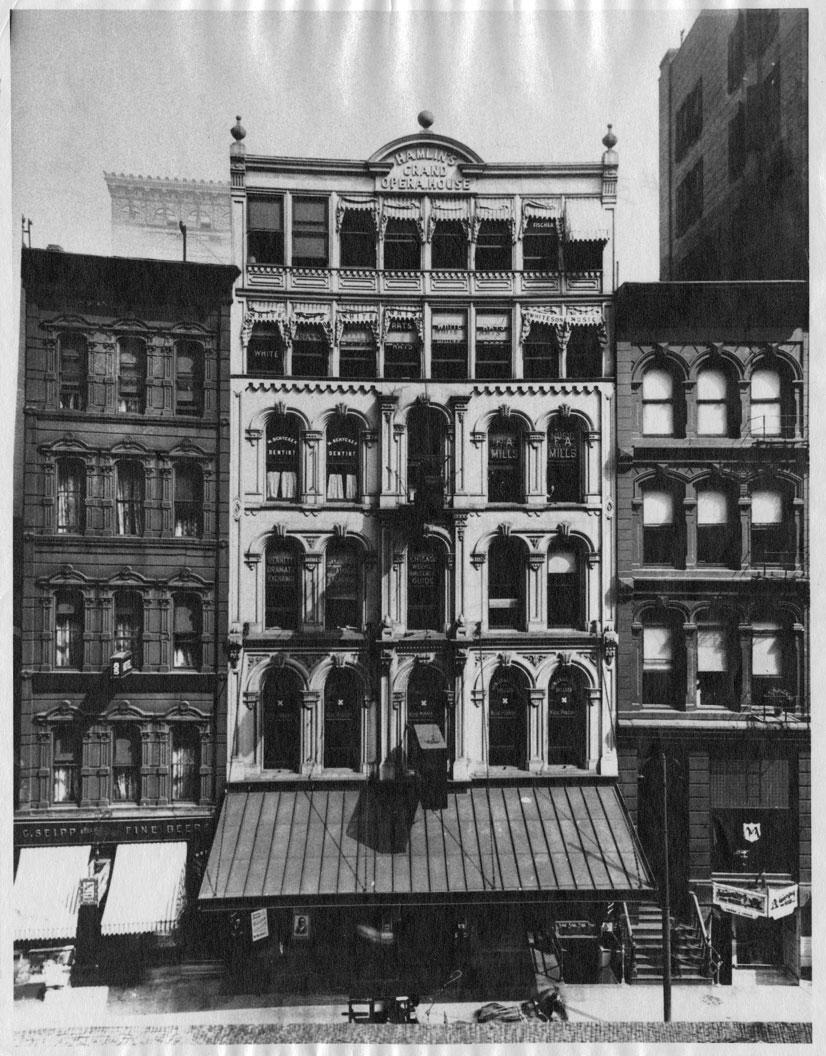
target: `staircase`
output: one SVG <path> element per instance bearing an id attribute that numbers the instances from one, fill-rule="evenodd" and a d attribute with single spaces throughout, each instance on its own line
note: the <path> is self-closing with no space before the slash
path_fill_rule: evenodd
<path id="1" fill-rule="evenodd" d="M 653 903 L 640 903 L 636 908 L 637 921 L 633 925 L 633 935 L 635 947 L 635 984 L 661 984 L 663 979 L 663 949 L 662 912 L 660 907 Z M 704 949 L 702 939 L 691 925 L 677 924 L 672 926 L 671 946 L 672 982 L 683 984 L 709 984 L 712 978 L 704 971 Z"/>

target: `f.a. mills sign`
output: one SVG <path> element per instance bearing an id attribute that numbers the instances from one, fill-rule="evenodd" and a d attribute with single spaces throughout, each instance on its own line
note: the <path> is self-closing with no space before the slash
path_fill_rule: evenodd
<path id="1" fill-rule="evenodd" d="M 451 193 L 470 191 L 471 180 L 459 171 L 459 159 L 455 154 L 441 148 L 429 146 L 421 146 L 403 149 L 393 154 L 391 172 L 377 178 L 377 189 L 384 191 L 446 192 Z"/>

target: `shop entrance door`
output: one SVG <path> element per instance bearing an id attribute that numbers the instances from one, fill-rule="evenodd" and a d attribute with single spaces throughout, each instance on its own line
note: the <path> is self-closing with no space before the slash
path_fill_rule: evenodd
<path id="1" fill-rule="evenodd" d="M 739 967 L 781 967 L 783 963 L 783 937 L 782 924 L 777 921 L 760 918 L 756 919 L 738 918 L 736 924 L 737 960 Z"/>

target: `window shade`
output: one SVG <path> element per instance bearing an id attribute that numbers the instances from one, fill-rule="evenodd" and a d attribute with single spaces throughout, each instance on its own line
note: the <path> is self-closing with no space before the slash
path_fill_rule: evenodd
<path id="1" fill-rule="evenodd" d="M 751 399 L 756 400 L 774 400 L 780 398 L 780 377 L 777 371 L 765 369 L 758 369 L 753 372 L 751 382 Z"/>
<path id="2" fill-rule="evenodd" d="M 723 672 L 728 669 L 727 660 L 726 635 L 722 628 L 708 628 L 699 628 L 697 640 L 697 656 L 698 672 Z"/>
<path id="3" fill-rule="evenodd" d="M 783 497 L 781 493 L 776 491 L 760 490 L 752 493 L 752 524 L 758 525 L 779 524 L 783 522 Z"/>
<path id="4" fill-rule="evenodd" d="M 247 206 L 248 227 L 252 229 L 280 230 L 282 226 L 282 199 L 265 199 L 249 198 Z"/>
<path id="5" fill-rule="evenodd" d="M 643 628 L 643 652 L 644 666 L 649 669 L 656 668 L 666 670 L 671 668 L 673 660 L 673 651 L 672 632 L 670 628 L 663 626 L 648 626 Z"/>
<path id="6" fill-rule="evenodd" d="M 754 633 L 752 641 L 752 673 L 756 676 L 779 677 L 782 673 L 782 649 L 779 625 L 766 624 L 754 626 Z"/>
<path id="7" fill-rule="evenodd" d="M 698 374 L 697 387 L 697 399 L 702 400 L 713 400 L 724 401 L 727 396 L 727 379 L 724 371 L 709 369 Z"/>
<path id="8" fill-rule="evenodd" d="M 655 368 L 646 372 L 643 378 L 642 393 L 644 400 L 670 400 L 673 395 L 673 378 L 667 371 Z"/>
<path id="9" fill-rule="evenodd" d="M 659 526 L 673 524 L 674 519 L 673 496 L 669 491 L 645 491 L 643 498 L 643 520 L 644 526 Z"/>
<path id="10" fill-rule="evenodd" d="M 699 525 L 723 525 L 728 523 L 728 498 L 725 492 L 712 490 L 703 490 L 698 493 L 697 517 Z"/>
<path id="11" fill-rule="evenodd" d="M 563 550 L 554 550 L 549 552 L 548 559 L 548 574 L 555 574 L 575 573 L 577 569 L 576 556 L 573 551 Z"/>

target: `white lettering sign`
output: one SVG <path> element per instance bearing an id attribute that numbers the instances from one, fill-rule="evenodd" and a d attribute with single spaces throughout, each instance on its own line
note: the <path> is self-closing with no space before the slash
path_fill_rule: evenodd
<path id="1" fill-rule="evenodd" d="M 252 941 L 255 942 L 267 938 L 269 934 L 267 909 L 259 909 L 251 912 L 251 923 Z"/>

